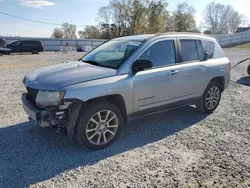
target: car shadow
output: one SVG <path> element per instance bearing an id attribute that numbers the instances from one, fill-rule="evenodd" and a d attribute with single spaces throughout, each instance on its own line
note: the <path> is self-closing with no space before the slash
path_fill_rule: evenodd
<path id="1" fill-rule="evenodd" d="M 75 168 L 81 166 L 81 167 L 94 164 L 103 159 L 155 142 L 172 135 L 177 132 L 187 128 L 202 120 L 208 116 L 198 112 L 196 108 L 189 106 L 184 108 L 173 110 L 175 111 L 164 112 L 145 117 L 135 120 L 124 126 L 123 130 L 118 140 L 108 147 L 102 150 L 94 151 L 89 150 L 66 137 L 58 136 L 53 128 L 49 128 L 43 129 L 32 125 L 28 122 L 21 123 L 3 128 L 0 129 L 0 136 L 1 140 L 0 145 L 0 187 L 27 187 L 32 184 L 47 180 L 61 173 Z"/>
<path id="2" fill-rule="evenodd" d="M 250 86 L 250 76 L 245 76 L 247 77 L 241 77 L 238 81 L 237 79 L 236 83 L 248 86 Z"/>

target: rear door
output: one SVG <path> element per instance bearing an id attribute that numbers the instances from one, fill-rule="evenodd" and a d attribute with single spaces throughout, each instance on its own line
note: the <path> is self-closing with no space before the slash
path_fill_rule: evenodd
<path id="1" fill-rule="evenodd" d="M 178 80 L 179 78 L 182 82 L 181 83 L 181 87 L 179 87 L 178 92 L 181 92 L 184 97 L 185 95 L 185 99 L 196 99 L 196 98 L 201 96 L 204 91 L 204 84 L 206 81 L 207 68 L 204 63 L 206 63 L 204 60 L 204 53 L 201 41 L 196 39 L 193 39 L 179 38 L 179 45 L 180 59 L 179 67 L 178 69 L 179 73 Z"/>
<path id="2" fill-rule="evenodd" d="M 23 41 L 22 44 L 22 52 L 31 52 L 32 50 L 32 41 Z"/>

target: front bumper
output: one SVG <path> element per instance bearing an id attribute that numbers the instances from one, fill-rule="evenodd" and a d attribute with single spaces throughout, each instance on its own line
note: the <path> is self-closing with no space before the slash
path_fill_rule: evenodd
<path id="1" fill-rule="evenodd" d="M 56 125 L 62 122 L 64 118 L 62 118 L 62 114 L 64 114 L 64 111 L 60 111 L 58 112 L 57 108 L 44 109 L 40 109 L 35 106 L 28 101 L 27 98 L 27 93 L 23 93 L 22 96 L 22 103 L 24 111 L 25 111 L 31 120 L 37 123 L 38 123 L 39 126 L 43 127 L 47 127 Z M 59 119 L 56 115 L 56 114 L 60 114 L 59 117 Z"/>

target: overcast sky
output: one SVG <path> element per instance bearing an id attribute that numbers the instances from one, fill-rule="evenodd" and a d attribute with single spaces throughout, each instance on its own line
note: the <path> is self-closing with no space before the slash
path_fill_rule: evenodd
<path id="1" fill-rule="evenodd" d="M 0 11 L 5 13 L 30 19 L 43 21 L 45 22 L 62 23 L 67 22 L 78 25 L 97 25 L 98 23 L 96 20 L 98 9 L 103 6 L 108 5 L 109 0 L 0 0 Z M 51 36 L 54 26 L 35 23 L 6 16 L 0 14 L 0 35 L 7 36 L 20 36 L 43 37 L 47 37 Z M 245 14 L 250 20 L 250 0 L 215 0 L 215 2 L 219 2 L 223 4 L 230 4 L 238 11 L 242 14 Z M 186 0 L 187 3 L 195 7 L 197 12 L 196 17 L 197 24 L 198 26 L 202 18 L 201 14 L 207 4 L 213 0 Z M 172 0 L 168 0 L 169 7 L 168 9 L 172 12 L 176 7 L 179 2 L 183 2 L 185 1 Z M 78 29 L 82 29 L 80 26 Z"/>

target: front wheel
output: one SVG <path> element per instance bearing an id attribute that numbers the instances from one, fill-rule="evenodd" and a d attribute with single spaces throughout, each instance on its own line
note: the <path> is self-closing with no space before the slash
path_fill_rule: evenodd
<path id="1" fill-rule="evenodd" d="M 247 72 L 250 77 L 250 63 L 247 69 Z"/>
<path id="2" fill-rule="evenodd" d="M 201 98 L 201 99 L 196 105 L 197 108 L 201 111 L 205 113 L 211 113 L 218 107 L 221 97 L 221 91 L 222 93 L 220 86 L 217 82 L 213 81 L 211 81 L 208 85 L 204 93 Z"/>
<path id="3" fill-rule="evenodd" d="M 95 102 L 90 104 L 85 105 L 84 108 L 79 115 L 79 118 L 77 123 L 76 132 L 76 137 L 79 142 L 85 146 L 90 149 L 101 149 L 106 147 L 115 141 L 121 129 L 123 122 L 123 118 L 119 109 L 114 105 L 104 101 Z"/>

